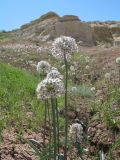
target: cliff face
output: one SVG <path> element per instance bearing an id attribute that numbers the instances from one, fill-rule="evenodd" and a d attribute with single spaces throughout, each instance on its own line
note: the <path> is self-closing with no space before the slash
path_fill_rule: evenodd
<path id="1" fill-rule="evenodd" d="M 120 45 L 120 21 L 111 21 L 101 22 L 97 21 L 95 22 L 88 22 L 88 24 L 92 27 L 94 31 L 95 39 L 96 40 L 100 39 L 100 41 L 102 40 L 104 42 L 111 42 L 115 45 Z"/>
<path id="2" fill-rule="evenodd" d="M 53 39 L 62 35 L 69 36 L 70 36 L 76 39 L 80 44 L 85 45 L 90 45 L 88 46 L 96 45 L 100 43 L 109 43 L 111 46 L 120 36 L 120 25 L 117 25 L 119 24 L 113 21 L 114 22 L 82 22 L 77 16 L 71 15 L 66 15 L 62 17 L 61 17 L 57 14 L 53 12 L 47 12 L 49 13 L 45 14 L 38 19 L 31 22 L 22 26 L 21 27 L 20 29 L 15 32 L 14 32 L 17 37 L 21 37 L 27 39 L 41 41 L 53 40 Z"/>
<path id="3" fill-rule="evenodd" d="M 21 29 L 17 30 L 15 34 L 19 37 L 22 37 L 26 39 L 46 40 L 52 40 L 57 37 L 61 35 L 70 36 L 74 38 L 78 41 L 82 41 L 82 43 L 89 45 L 93 45 L 92 28 L 87 23 L 83 22 L 81 22 L 79 18 L 76 16 L 71 15 L 67 15 L 62 17 L 59 17 L 57 14 L 53 12 L 50 12 L 42 16 L 38 19 L 28 24 L 21 26 Z"/>

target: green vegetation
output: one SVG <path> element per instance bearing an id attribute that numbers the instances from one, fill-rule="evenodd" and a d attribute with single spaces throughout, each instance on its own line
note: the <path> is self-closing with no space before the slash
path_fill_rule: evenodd
<path id="1" fill-rule="evenodd" d="M 8 33 L 4 31 L 2 32 L 0 32 L 0 41 L 9 40 L 11 37 L 10 33 Z"/>
<path id="2" fill-rule="evenodd" d="M 89 151 L 90 158 L 101 156 L 99 157 L 104 157 L 107 153 L 111 159 L 117 155 L 117 150 L 115 153 L 116 148 L 119 148 L 120 144 L 118 137 L 119 136 L 120 122 L 120 117 L 119 119 L 120 111 L 120 90 L 118 86 L 118 79 L 110 73 L 110 79 L 105 79 L 105 75 L 106 71 L 100 73 L 98 71 L 94 58 L 92 60 L 90 57 L 79 54 L 74 56 L 68 64 L 69 71 L 68 76 L 68 104 L 70 117 L 69 118 L 69 124 L 74 123 L 75 118 L 71 118 L 77 113 L 78 119 L 80 118 L 85 129 L 83 137 L 85 138 L 83 143 L 81 147 L 84 150 L 90 145 L 97 148 L 92 155 Z M 41 78 L 31 73 L 21 69 L 19 69 L 7 64 L 0 63 L 0 126 L 0 134 L 5 128 L 10 129 L 10 127 L 18 128 L 19 135 L 24 138 L 24 136 L 20 134 L 26 132 L 25 129 L 29 129 L 36 132 L 41 132 L 40 130 L 44 129 L 44 114 L 45 110 L 44 108 L 44 104 L 42 100 L 38 101 L 35 89 L 36 90 L 37 85 Z M 65 127 L 64 112 L 64 97 L 60 97 L 58 100 L 58 105 L 60 113 L 59 122 L 60 138 L 60 146 L 63 146 L 64 144 L 63 132 Z M 41 151 L 32 142 L 26 139 L 25 142 L 27 142 L 39 157 L 45 159 L 46 156 L 51 156 L 48 155 L 49 145 Z M 56 61 L 51 55 L 49 62 L 62 71 L 62 75 L 64 75 L 65 68 L 60 66 L 64 63 Z M 68 144 L 69 149 L 74 149 L 74 146 L 69 139 Z M 94 129 L 90 134 L 88 129 L 92 127 L 93 124 L 95 124 Z M 109 143 L 108 142 L 111 135 L 116 138 Z M 50 126 L 49 119 L 47 116 L 46 124 Z M 94 145 L 92 143 L 95 138 L 97 139 Z M 37 60 L 34 54 L 31 59 L 35 58 L 36 62 Z M 100 77 L 94 77 L 99 73 L 100 75 Z M 48 107 L 50 107 L 50 101 L 48 101 Z M 47 59 L 47 54 L 43 56 Z M 101 134 L 97 136 L 99 130 Z M 50 119 L 51 117 L 51 107 L 50 110 Z M 102 148 L 98 148 L 102 144 Z M 83 150 L 83 155 L 86 154 Z M 96 135 L 92 137 L 93 133 Z M 103 141 L 105 136 L 105 142 Z M 53 145 L 53 143 L 50 144 Z"/>
<path id="3" fill-rule="evenodd" d="M 39 111 L 39 107 L 37 103 L 38 103 L 36 99 L 35 90 L 38 80 L 38 78 L 31 74 L 27 72 L 20 69 L 17 69 L 9 65 L 3 64 L 0 63 L 0 112 L 0 129 L 2 132 L 2 129 L 8 127 L 8 126 L 17 125 L 22 127 L 23 123 L 29 125 L 33 125 L 33 127 L 35 127 L 33 123 L 37 121 L 37 118 L 39 119 L 40 118 L 42 111 Z M 33 113 L 33 119 L 36 117 L 35 119 L 36 119 L 35 121 L 30 119 L 30 113 Z M 39 124 L 39 120 L 38 119 L 38 121 Z"/>

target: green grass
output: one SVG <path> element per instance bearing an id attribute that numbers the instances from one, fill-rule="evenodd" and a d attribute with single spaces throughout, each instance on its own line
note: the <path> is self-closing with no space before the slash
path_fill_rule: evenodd
<path id="1" fill-rule="evenodd" d="M 7 40 L 8 40 L 12 37 L 11 36 L 9 33 L 5 32 L 0 32 L 0 41 Z"/>
<path id="2" fill-rule="evenodd" d="M 40 119 L 42 111 L 42 106 L 40 111 L 40 107 L 42 104 L 39 106 L 37 101 L 36 98 L 36 94 L 35 92 L 38 81 L 38 78 L 31 74 L 26 71 L 21 70 L 11 66 L 11 65 L 4 64 L 0 63 L 0 112 L 0 131 L 1 131 L 5 128 L 12 126 L 22 127 L 24 125 L 28 125 L 34 127 L 38 125 L 39 122 L 40 124 Z M 34 115 L 32 115 L 32 119 L 31 121 L 31 117 L 26 115 L 29 111 L 30 112 Z"/>

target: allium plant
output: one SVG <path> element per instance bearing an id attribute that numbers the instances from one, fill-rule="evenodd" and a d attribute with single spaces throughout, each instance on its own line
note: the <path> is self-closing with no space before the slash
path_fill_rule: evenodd
<path id="1" fill-rule="evenodd" d="M 55 39 L 54 43 L 53 41 L 52 50 L 52 55 L 57 58 L 61 60 L 64 60 L 65 68 L 65 145 L 64 156 L 65 160 L 67 160 L 67 142 L 68 140 L 67 141 L 68 137 L 68 121 L 67 112 L 68 108 L 67 104 L 68 106 L 67 101 L 67 96 L 68 80 L 68 61 L 74 53 L 78 51 L 78 47 L 76 42 L 74 38 L 63 36 L 60 37 Z"/>
<path id="2" fill-rule="evenodd" d="M 111 74 L 110 73 L 106 73 L 104 76 L 105 77 L 105 81 L 109 84 L 111 79 Z"/>
<path id="3" fill-rule="evenodd" d="M 70 127 L 69 131 L 69 135 L 70 139 L 72 142 L 73 143 L 80 143 L 82 141 L 83 135 L 83 128 L 81 124 L 79 123 L 73 123 Z"/>
<path id="4" fill-rule="evenodd" d="M 61 79 L 57 78 L 54 78 L 50 77 L 52 78 L 47 78 L 40 82 L 38 85 L 36 90 L 38 99 L 41 99 L 45 101 L 46 100 L 50 99 L 51 101 L 52 110 L 53 126 L 53 134 L 54 150 L 54 160 L 56 160 L 56 158 L 59 153 L 59 125 L 58 112 L 57 97 L 59 97 L 63 95 L 64 95 L 65 91 L 64 84 Z"/>
<path id="5" fill-rule="evenodd" d="M 43 80 L 48 72 L 50 71 L 51 67 L 51 65 L 46 61 L 41 61 L 39 62 L 38 62 L 37 66 L 37 70 L 40 76 L 40 80 L 41 78 Z M 45 145 L 45 134 L 46 130 L 45 132 L 46 124 L 47 110 L 47 101 L 45 98 L 44 102 L 44 106 L 45 112 L 44 111 L 45 116 L 44 114 L 45 119 L 44 130 L 43 141 L 44 147 Z"/>
<path id="6" fill-rule="evenodd" d="M 81 124 L 79 123 L 73 123 L 70 127 L 69 132 L 69 136 L 70 140 L 75 147 L 76 147 L 78 154 L 78 156 L 82 159 L 83 159 L 81 155 L 82 153 L 82 147 L 81 147 L 83 136 L 83 128 Z"/>
<path id="7" fill-rule="evenodd" d="M 44 78 L 49 71 L 50 71 L 51 67 L 51 65 L 46 61 L 40 61 L 39 63 L 38 61 L 37 68 L 38 73 L 42 76 L 42 79 L 44 79 Z"/>

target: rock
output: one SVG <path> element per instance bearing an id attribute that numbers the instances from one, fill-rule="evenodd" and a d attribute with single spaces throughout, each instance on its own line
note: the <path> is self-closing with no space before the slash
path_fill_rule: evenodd
<path id="1" fill-rule="evenodd" d="M 78 16 L 70 15 L 66 15 L 64 16 L 59 19 L 61 22 L 72 21 L 80 21 L 79 17 Z"/>
<path id="2" fill-rule="evenodd" d="M 108 43 L 112 45 L 113 43 L 113 37 L 111 31 L 108 27 L 103 26 L 99 27 L 101 26 L 97 27 L 99 26 L 95 27 L 97 26 L 93 27 L 93 38 L 94 44 L 98 45 L 96 44 L 98 43 L 102 43 L 107 44 L 105 43 L 109 44 Z"/>
<path id="3" fill-rule="evenodd" d="M 42 39 L 51 40 L 62 35 L 69 36 L 75 38 L 78 42 L 82 41 L 84 45 L 85 44 L 90 46 L 94 44 L 93 43 L 92 28 L 87 23 L 83 22 L 81 22 L 79 18 L 77 16 L 71 15 L 66 15 L 62 17 L 59 17 L 56 13 L 52 12 L 48 12 L 48 13 L 42 16 L 38 19 L 27 24 L 22 26 L 21 29 L 18 30 L 13 33 L 16 34 L 17 37 L 22 37 L 26 39 L 42 41 Z M 43 37 L 47 37 L 45 36 L 50 37 L 47 39 Z"/>
<path id="4" fill-rule="evenodd" d="M 96 45 L 100 45 L 100 46 L 105 44 L 105 47 L 111 47 L 111 45 L 120 45 L 120 41 L 116 41 L 116 38 L 119 38 L 120 36 L 120 22 L 113 21 L 99 22 L 100 21 L 92 22 L 82 22 L 79 18 L 78 16 L 72 15 L 66 15 L 62 17 L 61 17 L 57 14 L 54 12 L 49 12 L 43 15 L 39 18 L 29 23 L 22 26 L 21 27 L 21 28 L 15 31 L 14 31 L 13 35 L 14 34 L 18 37 L 22 37 L 26 39 L 35 40 L 40 41 L 40 42 L 45 40 L 46 41 L 52 40 L 57 37 L 62 36 L 60 35 L 70 36 L 74 38 L 79 42 L 83 42 L 79 44 L 85 46 L 86 45 L 91 46 Z M 115 40 L 115 44 L 114 41 L 114 39 Z"/>
<path id="5" fill-rule="evenodd" d="M 91 45 L 93 45 L 92 34 L 92 30 L 90 26 L 83 22 L 81 22 L 78 20 L 73 21 L 72 19 L 72 21 L 68 20 L 70 21 L 66 20 L 67 21 L 63 20 L 65 21 L 60 22 L 62 21 L 57 22 L 54 26 L 54 30 L 51 32 L 51 36 L 54 38 L 59 37 L 61 35 L 69 36 L 75 38 L 77 42 L 78 41 L 81 41 L 86 44 Z"/>
<path id="6" fill-rule="evenodd" d="M 53 18 L 60 18 L 59 15 L 54 12 L 49 12 L 45 14 L 40 17 L 40 21 L 42 21 Z"/>

